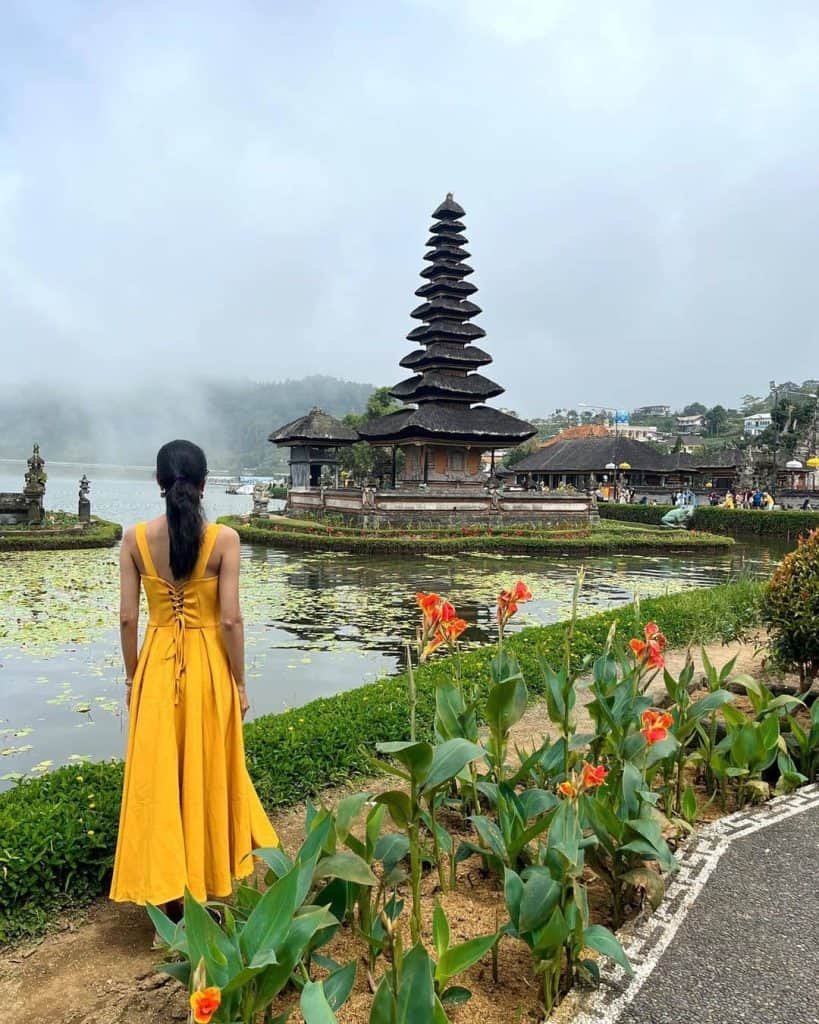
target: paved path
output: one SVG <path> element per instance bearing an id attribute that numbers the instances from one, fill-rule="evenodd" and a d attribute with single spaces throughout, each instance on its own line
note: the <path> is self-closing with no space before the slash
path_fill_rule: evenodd
<path id="1" fill-rule="evenodd" d="M 758 809 L 733 815 L 702 831 L 682 856 L 682 867 L 659 911 L 626 929 L 624 944 L 637 973 L 630 980 L 618 969 L 604 969 L 605 984 L 594 993 L 567 999 L 558 1020 L 586 1024 L 819 1024 L 819 786 L 815 785 Z"/>

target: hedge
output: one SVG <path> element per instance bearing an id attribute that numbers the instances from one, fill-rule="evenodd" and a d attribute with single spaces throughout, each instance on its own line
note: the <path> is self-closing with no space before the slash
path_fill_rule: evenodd
<path id="1" fill-rule="evenodd" d="M 93 517 L 89 526 L 81 530 L 70 527 L 63 529 L 49 529 L 41 527 L 0 528 L 0 552 L 9 551 L 64 550 L 112 547 L 122 538 L 122 525 Z"/>
<path id="2" fill-rule="evenodd" d="M 790 510 L 728 509 L 717 506 L 697 506 L 693 520 L 695 528 L 717 534 L 738 537 L 770 537 L 792 542 L 802 535 L 819 526 L 819 512 Z M 654 525 L 659 524 L 662 517 L 669 510 L 670 506 L 655 506 L 608 504 L 600 503 L 599 511 L 602 519 Z"/>
<path id="3" fill-rule="evenodd" d="M 651 552 L 670 549 L 676 551 L 711 550 L 729 547 L 733 542 L 727 538 L 695 531 L 630 531 L 601 528 L 588 533 L 580 530 L 550 533 L 535 533 L 524 531 L 467 535 L 458 532 L 448 536 L 428 536 L 421 532 L 409 531 L 401 535 L 385 535 L 379 530 L 338 530 L 328 531 L 270 528 L 244 523 L 235 517 L 223 517 L 219 521 L 235 528 L 241 539 L 248 543 L 303 550 L 323 550 L 416 557 L 420 554 L 453 554 L 468 551 L 484 553 L 529 554 L 570 553 L 580 555 L 618 551 Z"/>
<path id="4" fill-rule="evenodd" d="M 41 930 L 51 915 L 62 906 L 81 904 L 105 891 L 109 880 L 118 821 L 122 770 L 121 761 L 60 767 L 42 778 L 26 780 L 0 796 L 0 942 Z M 394 676 L 275 715 L 267 715 L 245 725 L 247 764 L 260 796 L 268 808 L 292 804 L 331 785 L 372 773 L 371 754 L 376 742 L 407 738 L 408 706 L 404 676 Z M 640 605 L 640 621 L 658 620 L 673 647 L 716 639 L 727 641 L 743 635 L 757 623 L 761 585 L 747 580 L 732 584 L 647 600 Z M 555 661 L 562 657 L 566 623 L 528 628 L 508 638 L 507 648 L 519 658 L 533 694 L 541 692 L 538 658 L 544 656 Z M 573 649 L 577 658 L 601 651 L 613 621 L 626 636 L 638 630 L 634 604 L 583 618 L 577 624 Z M 450 673 L 450 664 L 442 657 L 416 670 L 419 731 L 429 736 L 436 681 Z M 485 687 L 494 647 L 486 646 L 462 654 L 462 671 Z"/>

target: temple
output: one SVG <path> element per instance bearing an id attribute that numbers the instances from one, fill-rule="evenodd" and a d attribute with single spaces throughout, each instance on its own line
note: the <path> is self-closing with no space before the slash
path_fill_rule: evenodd
<path id="1" fill-rule="evenodd" d="M 296 471 L 296 456 L 291 454 L 291 486 L 288 491 L 287 513 L 295 516 L 332 514 L 368 527 L 384 524 L 455 523 L 587 523 L 598 518 L 593 494 L 564 487 L 558 494 L 511 488 L 502 489 L 495 471 L 495 451 L 517 446 L 537 433 L 535 426 L 484 403 L 502 394 L 504 388 L 481 372 L 493 359 L 479 344 L 486 332 L 473 321 L 482 311 L 473 300 L 477 288 L 470 280 L 463 209 L 450 193 L 434 212 L 421 277 L 425 280 L 415 293 L 422 301 L 409 315 L 421 323 L 406 335 L 414 347 L 399 363 L 412 374 L 391 388 L 391 395 L 402 402 L 405 408 L 360 424 L 355 438 L 390 450 L 392 460 L 391 487 L 365 480 L 360 488 L 329 486 L 316 457 L 307 459 L 308 450 L 346 443 L 335 429 L 320 437 L 297 421 L 271 434 L 271 442 L 289 445 L 300 461 L 310 463 L 309 471 Z"/>
<path id="2" fill-rule="evenodd" d="M 399 364 L 414 374 L 391 388 L 391 394 L 409 407 L 360 426 L 359 435 L 373 445 L 393 448 L 393 486 L 484 487 L 486 483 L 481 457 L 484 452 L 516 446 L 536 434 L 534 426 L 482 403 L 503 393 L 504 388 L 476 370 L 493 362 L 491 355 L 473 343 L 485 337 L 484 329 L 472 322 L 482 309 L 471 300 L 478 288 L 467 280 L 474 270 L 465 262 L 468 257 L 463 208 L 449 194 L 434 212 L 425 260 L 430 264 L 420 273 L 426 282 L 414 292 L 422 301 L 409 316 L 423 322 L 406 336 L 416 346 Z M 399 474 L 396 455 L 399 449 L 404 456 Z"/>

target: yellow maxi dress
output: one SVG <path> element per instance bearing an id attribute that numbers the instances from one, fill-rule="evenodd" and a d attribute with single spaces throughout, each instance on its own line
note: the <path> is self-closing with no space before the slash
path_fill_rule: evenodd
<path id="1" fill-rule="evenodd" d="M 120 824 L 110 897 L 117 901 L 160 904 L 182 897 L 186 886 L 197 899 L 229 896 L 233 879 L 247 876 L 253 871 L 252 849 L 278 845 L 278 839 L 249 778 L 245 761 L 240 703 L 221 635 L 218 578 L 203 575 L 220 526 L 207 525 L 198 561 L 188 581 L 175 586 L 158 575 L 146 540 L 145 522 L 136 526 L 136 538 L 145 571 L 141 578 L 148 599 L 149 619 L 133 682 Z"/>

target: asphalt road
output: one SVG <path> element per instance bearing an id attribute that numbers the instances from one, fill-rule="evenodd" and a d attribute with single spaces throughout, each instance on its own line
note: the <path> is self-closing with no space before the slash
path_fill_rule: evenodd
<path id="1" fill-rule="evenodd" d="M 618 1018 L 618 1024 L 819 1024 L 819 806 L 732 842 L 645 984 Z"/>

